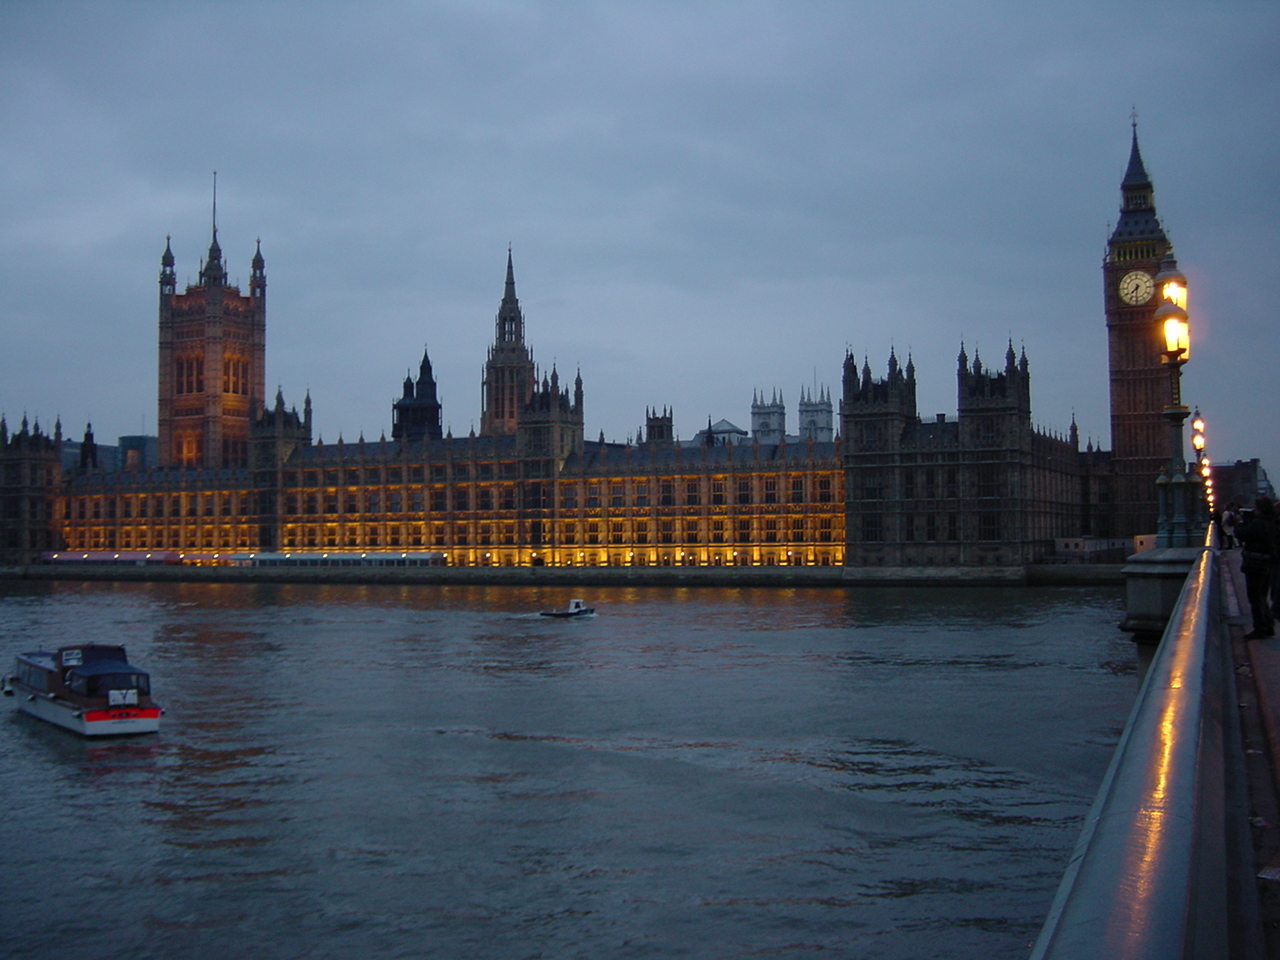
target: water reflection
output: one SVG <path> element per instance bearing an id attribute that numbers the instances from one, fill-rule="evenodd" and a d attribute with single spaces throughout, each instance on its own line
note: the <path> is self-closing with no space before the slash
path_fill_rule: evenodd
<path id="1" fill-rule="evenodd" d="M 0 588 L 0 631 L 27 649 L 76 635 L 123 643 L 150 672 L 168 713 L 158 737 L 90 745 L 24 716 L 0 722 L 0 787 L 9 802 L 13 840 L 0 882 L 16 955 L 59 957 L 417 955 L 485 957 L 823 955 L 1021 957 L 1041 919 L 1137 685 L 1132 650 L 1115 628 L 1119 598 L 1104 590 L 595 590 L 596 618 L 558 623 L 536 615 L 567 600 L 564 589 L 405 586 L 62 584 Z M 77 836 L 80 871 L 49 855 L 51 839 Z"/>

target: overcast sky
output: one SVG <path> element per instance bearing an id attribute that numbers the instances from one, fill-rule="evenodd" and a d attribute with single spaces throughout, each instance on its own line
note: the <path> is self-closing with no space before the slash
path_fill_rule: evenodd
<path id="1" fill-rule="evenodd" d="M 448 426 L 458 436 L 479 425 L 481 375 L 511 244 L 528 341 L 541 368 L 584 377 L 587 436 L 633 436 L 648 406 L 671 406 L 682 438 L 722 416 L 748 428 L 753 390 L 784 393 L 792 432 L 801 387 L 826 386 L 838 401 L 842 356 L 851 349 L 883 377 L 890 348 L 916 361 L 921 415 L 955 414 L 958 347 L 1000 364 L 1009 339 L 1030 358 L 1034 420 L 1064 434 L 1074 414 L 1083 438 L 1110 447 L 1101 258 L 1118 209 L 1133 110 L 1159 213 L 1190 283 L 1193 346 L 1183 396 L 1205 413 L 1215 460 L 1259 457 L 1280 481 L 1280 333 L 1276 312 L 1280 238 L 1280 3 L 1262 2 L 885 3 L 826 2 L 624 3 L 58 3 L 6 0 L 0 6 L 0 407 L 13 428 L 24 413 L 77 439 L 90 420 L 100 441 L 156 429 L 156 307 L 159 258 L 171 233 L 180 287 L 194 281 L 210 240 L 211 171 L 218 171 L 218 229 L 229 272 L 245 291 L 256 238 L 261 238 L 268 276 L 268 390 L 299 406 L 310 389 L 317 431 L 327 441 L 389 434 L 391 403 L 428 345 Z"/>

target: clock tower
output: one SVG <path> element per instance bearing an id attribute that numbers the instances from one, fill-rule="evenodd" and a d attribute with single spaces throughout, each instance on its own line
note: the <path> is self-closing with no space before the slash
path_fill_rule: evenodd
<path id="1" fill-rule="evenodd" d="M 1114 536 L 1156 533 L 1158 514 L 1156 478 L 1168 465 L 1171 452 L 1169 423 L 1160 413 L 1171 401 L 1169 375 L 1162 362 L 1163 334 L 1153 316 L 1160 301 L 1154 283 L 1162 261 L 1173 249 L 1158 219 L 1153 200 L 1153 186 L 1141 158 L 1134 122 L 1130 159 L 1121 186 L 1122 199 L 1119 219 L 1109 240 L 1103 265 L 1105 310 L 1108 335 L 1112 460 L 1114 475 Z"/>

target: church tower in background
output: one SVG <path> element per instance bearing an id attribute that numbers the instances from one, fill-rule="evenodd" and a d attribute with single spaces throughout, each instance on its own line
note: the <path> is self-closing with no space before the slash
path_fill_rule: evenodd
<path id="1" fill-rule="evenodd" d="M 1112 459 L 1114 482 L 1115 534 L 1125 536 L 1154 533 L 1157 527 L 1157 477 L 1168 465 L 1171 452 L 1169 423 L 1160 413 L 1171 401 L 1169 374 L 1163 363 L 1163 336 L 1153 316 L 1160 301 L 1154 281 L 1162 260 L 1172 249 L 1155 211 L 1152 183 L 1140 155 L 1135 122 L 1128 166 L 1121 185 L 1122 200 L 1118 222 L 1109 240 L 1103 266 L 1105 311 L 1108 334 Z"/>
<path id="2" fill-rule="evenodd" d="M 495 342 L 489 349 L 484 371 L 482 391 L 481 435 L 512 435 L 516 434 L 518 416 L 533 395 L 536 384 L 535 366 L 524 340 L 524 321 L 516 294 L 511 253 L 509 249 L 504 295 L 496 318 Z"/>
<path id="3" fill-rule="evenodd" d="M 217 236 L 215 195 L 212 240 L 196 285 L 188 285 L 183 293 L 176 292 L 175 259 L 167 238 L 162 260 L 159 306 L 159 461 L 161 465 L 216 469 L 248 467 L 250 422 L 261 412 L 265 390 L 265 266 L 259 245 L 252 260 L 248 295 L 242 295 L 238 286 L 230 285 Z"/>

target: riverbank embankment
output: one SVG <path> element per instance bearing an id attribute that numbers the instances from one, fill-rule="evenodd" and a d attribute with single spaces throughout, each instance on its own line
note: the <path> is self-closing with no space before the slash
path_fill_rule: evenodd
<path id="1" fill-rule="evenodd" d="M 373 567 L 269 568 L 218 566 L 129 566 L 125 565 L 67 566 L 37 565 L 0 568 L 0 580 L 251 583 L 400 584 L 432 584 L 591 587 L 629 586 L 730 587 L 808 587 L 1022 585 L 1051 586 L 1122 585 L 1121 564 L 1035 564 L 1015 567 L 804 567 L 782 566 L 736 567 L 623 566 L 585 567 L 455 567 L 377 568 Z"/>

